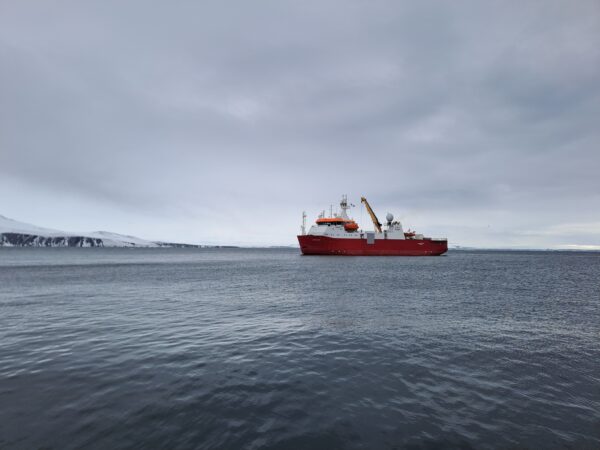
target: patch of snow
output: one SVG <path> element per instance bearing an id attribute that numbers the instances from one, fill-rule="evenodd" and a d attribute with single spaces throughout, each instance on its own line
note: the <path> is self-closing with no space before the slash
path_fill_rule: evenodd
<path id="1" fill-rule="evenodd" d="M 64 238 L 77 237 L 93 239 L 101 239 L 104 247 L 159 247 L 160 245 L 154 242 L 136 237 L 103 231 L 89 232 L 69 232 L 41 227 L 23 222 L 20 222 L 0 215 L 0 237 L 5 233 L 10 233 L 34 236 L 37 237 L 32 241 L 35 246 L 45 238 Z M 5 246 L 12 245 L 0 238 L 0 245 Z M 89 246 L 88 242 L 83 239 L 82 246 Z"/>
<path id="2" fill-rule="evenodd" d="M 0 215 L 0 233 L 15 233 L 50 236 L 62 236 L 66 234 L 59 230 L 40 227 L 30 224 L 24 222 L 20 222 Z"/>
<path id="3" fill-rule="evenodd" d="M 102 239 L 104 243 L 104 246 L 124 246 L 147 247 L 158 247 L 159 245 L 154 242 L 142 239 L 134 236 L 124 235 L 119 234 L 105 231 L 95 231 L 97 232 L 86 233 L 83 235 L 87 236 Z"/>

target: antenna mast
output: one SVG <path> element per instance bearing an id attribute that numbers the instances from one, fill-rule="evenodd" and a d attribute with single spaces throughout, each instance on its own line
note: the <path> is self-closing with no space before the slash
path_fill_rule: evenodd
<path id="1" fill-rule="evenodd" d="M 301 234 L 304 235 L 306 235 L 306 220 L 307 214 L 306 216 L 306 211 L 303 211 L 302 216 Z"/>
<path id="2" fill-rule="evenodd" d="M 344 219 L 349 219 L 347 212 L 347 210 L 351 208 L 348 204 L 347 199 L 347 195 L 343 195 L 340 204 L 341 213 L 340 217 Z"/>

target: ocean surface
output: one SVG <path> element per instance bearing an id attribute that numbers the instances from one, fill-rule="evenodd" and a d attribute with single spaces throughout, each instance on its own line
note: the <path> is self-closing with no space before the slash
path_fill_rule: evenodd
<path id="1" fill-rule="evenodd" d="M 291 249 L 19 249 L 0 249 L 0 448 L 111 449 L 127 448 L 284 449 L 366 449 L 501 448 L 600 449 L 600 253 L 455 251 L 441 257 L 303 257 Z"/>

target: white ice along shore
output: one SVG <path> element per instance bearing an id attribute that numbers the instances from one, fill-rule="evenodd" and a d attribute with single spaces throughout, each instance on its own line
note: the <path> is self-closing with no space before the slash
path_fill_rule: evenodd
<path id="1" fill-rule="evenodd" d="M 103 231 L 76 233 L 44 228 L 11 219 L 0 215 L 0 247 L 200 247 L 195 245 L 159 242 L 145 240 L 137 237 L 124 235 Z"/>

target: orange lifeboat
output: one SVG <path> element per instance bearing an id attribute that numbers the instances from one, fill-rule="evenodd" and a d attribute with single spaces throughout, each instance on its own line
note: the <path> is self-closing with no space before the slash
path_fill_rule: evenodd
<path id="1" fill-rule="evenodd" d="M 317 225 L 318 224 L 323 224 L 340 225 L 344 223 L 345 221 L 344 219 L 336 217 L 332 217 L 334 218 L 320 218 L 316 220 Z"/>
<path id="2" fill-rule="evenodd" d="M 348 232 L 353 232 L 357 230 L 359 228 L 357 223 L 353 221 L 349 221 L 344 223 L 344 229 Z"/>

